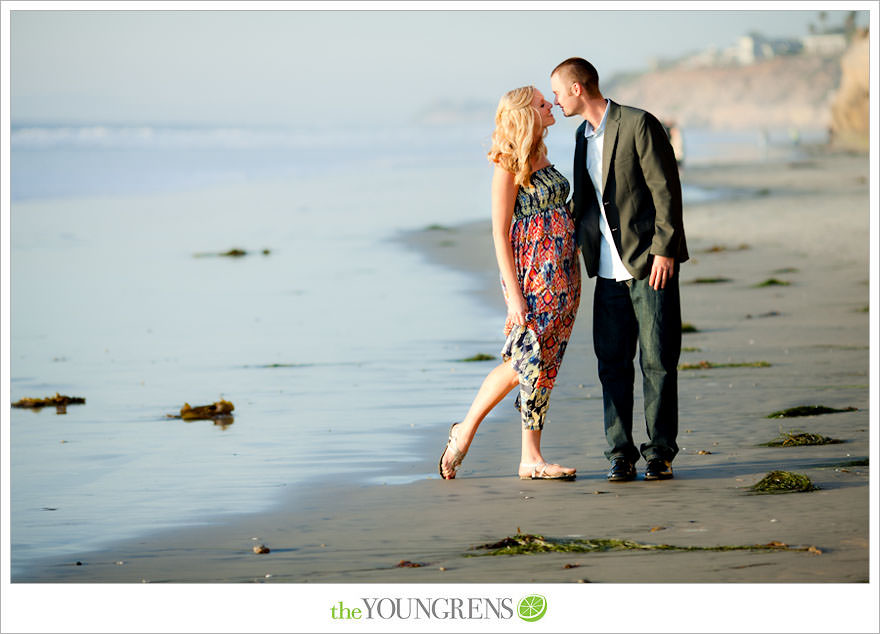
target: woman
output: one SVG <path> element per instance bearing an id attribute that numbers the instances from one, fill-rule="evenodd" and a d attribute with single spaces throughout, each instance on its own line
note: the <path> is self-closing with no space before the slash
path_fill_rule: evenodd
<path id="1" fill-rule="evenodd" d="M 488 374 L 463 421 L 451 425 L 447 446 L 440 458 L 439 467 L 441 478 L 452 479 L 466 454 L 480 424 L 489 411 L 519 384 L 520 390 L 516 403 L 523 421 L 521 461 L 518 475 L 523 479 L 573 479 L 577 470 L 545 462 L 539 446 L 550 394 L 569 339 L 580 297 L 580 265 L 568 203 L 569 183 L 548 161 L 543 140 L 549 126 L 555 123 L 550 104 L 536 88 L 528 86 L 509 91 L 499 102 L 489 159 L 495 163 L 492 187 L 492 231 L 503 291 L 508 310 L 504 331 L 507 338 L 502 352 L 503 362 Z"/>

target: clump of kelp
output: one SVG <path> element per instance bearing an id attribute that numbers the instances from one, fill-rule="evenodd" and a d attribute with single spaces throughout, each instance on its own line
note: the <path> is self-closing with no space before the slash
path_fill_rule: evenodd
<path id="1" fill-rule="evenodd" d="M 496 358 L 493 356 L 482 353 L 478 353 L 473 356 L 457 360 L 460 362 L 477 362 L 490 361 Z"/>
<path id="2" fill-rule="evenodd" d="M 421 562 L 417 562 L 406 560 L 402 560 L 393 567 L 400 568 L 417 568 L 426 566 L 427 564 Z"/>
<path id="3" fill-rule="evenodd" d="M 811 446 L 833 444 L 841 444 L 843 441 L 816 433 L 802 432 L 794 430 L 788 431 L 780 431 L 779 435 L 774 439 L 766 443 L 762 443 L 761 446 L 774 447 Z"/>
<path id="4" fill-rule="evenodd" d="M 208 257 L 226 257 L 237 258 L 246 256 L 250 254 L 248 251 L 238 248 L 233 248 L 224 252 L 214 253 L 197 253 L 193 256 L 199 258 Z M 261 251 L 261 255 L 267 256 L 271 254 L 270 249 L 266 248 Z"/>
<path id="5" fill-rule="evenodd" d="M 780 470 L 774 470 L 769 473 L 763 478 L 749 489 L 751 492 L 759 494 L 775 494 L 784 493 L 807 492 L 818 490 L 818 487 L 813 484 L 809 477 L 804 475 Z"/>
<path id="6" fill-rule="evenodd" d="M 273 363 L 269 364 L 265 364 L 253 366 L 247 365 L 241 367 L 248 368 L 254 367 L 260 369 L 268 369 L 291 368 L 298 368 L 311 367 L 315 365 L 312 363 Z"/>
<path id="7" fill-rule="evenodd" d="M 729 278 L 723 277 L 698 277 L 688 283 L 697 285 L 702 284 L 715 284 L 728 283 L 733 281 Z"/>
<path id="8" fill-rule="evenodd" d="M 66 409 L 68 405 L 80 405 L 86 403 L 86 399 L 82 397 L 74 397 L 63 395 L 56 392 L 55 396 L 40 398 L 25 397 L 10 405 L 15 408 L 23 408 L 32 409 L 38 411 L 46 407 L 56 407 L 56 414 L 66 414 Z"/>
<path id="9" fill-rule="evenodd" d="M 234 404 L 226 400 L 221 400 L 208 405 L 204 405 L 192 407 L 186 402 L 178 415 L 168 414 L 167 418 L 180 419 L 187 421 L 198 420 L 212 420 L 217 424 L 225 426 L 234 422 L 234 417 L 231 415 L 234 410 Z"/>
<path id="10" fill-rule="evenodd" d="M 798 406 L 774 412 L 768 415 L 767 418 L 775 419 L 776 418 L 786 418 L 811 416 L 845 412 L 858 411 L 856 407 L 848 407 L 841 409 L 832 408 L 821 405 L 806 405 L 802 406 Z"/>
<path id="11" fill-rule="evenodd" d="M 678 370 L 702 370 L 720 368 L 740 368 L 744 367 L 755 368 L 760 368 L 771 367 L 770 363 L 764 361 L 733 363 L 715 363 L 704 360 L 697 363 L 688 363 L 680 364 Z"/>
<path id="12" fill-rule="evenodd" d="M 769 278 L 764 281 L 754 285 L 754 288 L 760 288 L 776 286 L 790 286 L 791 282 L 774 278 Z"/>
<path id="13" fill-rule="evenodd" d="M 750 248 L 749 245 L 743 243 L 735 247 L 732 247 L 724 245 L 717 244 L 710 247 L 700 252 L 704 253 L 719 253 L 731 251 L 738 251 L 747 250 Z"/>
<path id="14" fill-rule="evenodd" d="M 471 550 L 484 550 L 488 552 L 466 556 L 524 555 L 548 552 L 583 553 L 590 553 L 616 551 L 673 551 L 682 552 L 705 551 L 719 552 L 730 551 L 799 551 L 821 553 L 819 549 L 812 547 L 795 547 L 776 541 L 767 544 L 702 546 L 682 546 L 666 544 L 648 544 L 630 540 L 614 539 L 593 539 L 551 538 L 540 535 L 519 533 L 496 542 L 472 547 Z"/>
<path id="15" fill-rule="evenodd" d="M 869 460 L 870 459 L 866 458 L 861 459 L 839 463 L 833 466 L 840 468 L 855 467 L 865 467 L 869 466 Z"/>
<path id="16" fill-rule="evenodd" d="M 691 323 L 687 322 L 682 322 L 682 332 L 683 334 L 699 332 L 699 329 Z"/>
<path id="17" fill-rule="evenodd" d="M 773 310 L 757 315 L 757 318 L 761 318 L 776 317 L 781 315 L 781 313 L 777 311 Z M 746 314 L 745 319 L 751 319 L 755 317 L 751 314 Z"/>

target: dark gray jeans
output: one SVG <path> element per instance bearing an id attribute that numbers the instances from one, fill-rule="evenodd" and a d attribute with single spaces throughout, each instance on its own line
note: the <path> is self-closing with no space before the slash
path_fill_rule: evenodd
<path id="1" fill-rule="evenodd" d="M 597 276 L 594 299 L 593 330 L 594 347 L 598 360 L 599 377 L 603 388 L 604 424 L 608 450 L 604 453 L 608 459 L 623 457 L 634 463 L 642 456 L 647 460 L 658 458 L 671 462 L 677 453 L 678 413 L 677 368 L 681 347 L 681 316 L 678 274 L 678 270 L 663 290 L 656 291 L 649 286 L 648 279 L 619 282 Z M 632 436 L 633 415 L 634 361 L 637 343 L 643 380 L 644 407 L 648 441 L 636 449 Z"/>

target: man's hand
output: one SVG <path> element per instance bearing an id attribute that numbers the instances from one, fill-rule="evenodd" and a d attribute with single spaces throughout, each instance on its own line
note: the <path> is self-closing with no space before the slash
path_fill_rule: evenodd
<path id="1" fill-rule="evenodd" d="M 674 258 L 656 255 L 653 258 L 653 262 L 648 284 L 655 290 L 659 290 L 665 288 L 666 283 L 671 279 L 674 273 Z"/>

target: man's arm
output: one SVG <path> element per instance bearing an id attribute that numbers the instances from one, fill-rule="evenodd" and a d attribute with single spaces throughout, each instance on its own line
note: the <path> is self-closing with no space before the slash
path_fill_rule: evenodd
<path id="1" fill-rule="evenodd" d="M 655 207 L 655 220 L 654 235 L 650 252 L 654 256 L 649 280 L 649 284 L 656 290 L 664 287 L 674 272 L 675 257 L 678 252 L 680 239 L 683 232 L 681 186 L 673 149 L 662 125 L 652 114 L 644 113 L 639 119 L 635 137 L 636 147 L 641 168 Z"/>

